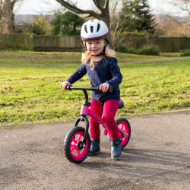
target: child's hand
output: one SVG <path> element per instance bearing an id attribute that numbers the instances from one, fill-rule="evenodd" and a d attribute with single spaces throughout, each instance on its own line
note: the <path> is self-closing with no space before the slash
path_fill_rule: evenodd
<path id="1" fill-rule="evenodd" d="M 109 88 L 109 84 L 108 83 L 104 83 L 100 85 L 99 88 L 101 90 L 104 92 L 107 92 Z"/>
<path id="2" fill-rule="evenodd" d="M 66 86 L 70 85 L 70 82 L 66 81 L 65 81 L 61 83 L 60 87 L 64 90 L 66 90 Z"/>

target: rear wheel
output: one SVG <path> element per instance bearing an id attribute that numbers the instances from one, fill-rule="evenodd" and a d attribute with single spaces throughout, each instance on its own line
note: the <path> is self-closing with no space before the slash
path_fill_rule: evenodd
<path id="1" fill-rule="evenodd" d="M 84 137 L 85 129 L 81 127 L 76 127 L 72 129 L 71 129 L 67 135 L 66 135 L 64 143 L 64 149 L 65 155 L 70 162 L 76 163 L 80 163 L 85 160 L 88 154 L 90 147 L 91 141 L 88 133 L 87 132 L 86 144 L 85 148 L 83 145 L 83 141 Z"/>
<path id="2" fill-rule="evenodd" d="M 120 137 L 122 141 L 121 144 L 121 148 L 123 149 L 128 143 L 130 139 L 131 131 L 131 129 L 130 124 L 126 118 L 118 118 L 116 121 L 116 122 L 118 126 L 118 128 L 119 128 L 125 132 L 123 133 L 127 133 L 129 135 L 125 136 L 123 136 L 119 131 L 119 137 Z"/>

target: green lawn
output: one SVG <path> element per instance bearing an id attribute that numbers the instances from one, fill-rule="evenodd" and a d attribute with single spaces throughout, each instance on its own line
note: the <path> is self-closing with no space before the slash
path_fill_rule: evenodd
<path id="1" fill-rule="evenodd" d="M 0 63 L 32 63 L 30 64 L 37 63 L 80 63 L 81 61 L 81 52 L 44 52 L 24 51 L 0 51 Z M 118 62 L 127 62 L 138 61 L 151 60 L 155 60 L 166 59 L 166 57 L 164 56 L 150 56 L 131 54 L 121 53 L 117 52 L 117 56 Z"/>
<path id="2" fill-rule="evenodd" d="M 60 88 L 60 84 L 76 70 L 80 64 L 20 64 L 17 63 L 13 64 L 0 64 L 0 123 L 3 124 L 29 122 L 67 121 L 74 120 L 79 115 L 81 105 L 83 102 L 83 93 L 79 91 L 64 91 Z M 120 64 L 121 71 L 123 75 L 123 81 L 121 85 L 121 97 L 125 104 L 124 108 L 118 111 L 117 116 L 126 116 L 132 114 L 137 114 L 187 109 L 190 109 L 190 60 L 183 60 L 179 61 L 175 61 L 155 63 L 131 64 Z M 90 86 L 90 82 L 87 75 L 75 84 L 77 86 Z"/>

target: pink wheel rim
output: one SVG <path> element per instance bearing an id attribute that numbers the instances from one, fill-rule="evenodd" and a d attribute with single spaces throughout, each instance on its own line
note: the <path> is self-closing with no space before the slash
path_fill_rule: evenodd
<path id="1" fill-rule="evenodd" d="M 127 123 L 125 122 L 120 122 L 118 125 L 118 127 L 126 133 L 129 134 L 129 127 Z M 121 146 L 124 146 L 127 141 L 128 141 L 129 137 L 129 135 L 124 137 L 123 138 L 120 132 L 119 133 L 119 137 L 121 138 L 122 142 L 121 141 Z"/>
<path id="2" fill-rule="evenodd" d="M 86 154 L 88 150 L 88 144 L 89 146 L 88 137 L 86 140 L 86 147 L 85 147 L 81 150 L 78 149 L 78 146 L 79 142 L 83 141 L 84 137 L 84 132 L 82 131 L 78 131 L 72 136 L 69 146 L 69 148 L 71 156 L 75 159 L 78 160 L 82 159 Z"/>

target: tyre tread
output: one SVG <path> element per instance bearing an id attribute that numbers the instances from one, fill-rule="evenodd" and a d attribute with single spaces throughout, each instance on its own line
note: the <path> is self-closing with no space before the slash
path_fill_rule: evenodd
<path id="1" fill-rule="evenodd" d="M 70 140 L 74 134 L 78 131 L 82 131 L 85 132 L 85 129 L 82 127 L 74 127 L 76 128 L 72 128 L 67 134 L 64 141 L 64 151 L 65 155 L 70 162 L 78 164 L 84 161 L 88 155 L 89 149 L 90 149 L 90 145 L 91 141 L 88 133 L 87 132 L 88 143 L 89 141 L 88 149 L 87 153 L 82 159 L 78 160 L 75 159 L 71 156 L 69 147 L 70 143 Z"/>
<path id="2" fill-rule="evenodd" d="M 129 121 L 125 118 L 120 118 L 116 119 L 117 126 L 120 122 L 124 121 L 125 122 L 126 122 L 129 128 L 129 137 L 127 141 L 121 148 L 122 149 L 124 149 L 127 145 L 130 139 L 131 133 L 131 127 Z"/>

